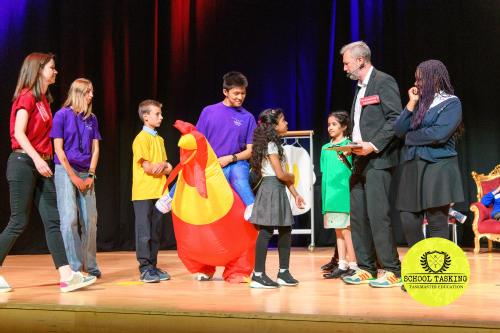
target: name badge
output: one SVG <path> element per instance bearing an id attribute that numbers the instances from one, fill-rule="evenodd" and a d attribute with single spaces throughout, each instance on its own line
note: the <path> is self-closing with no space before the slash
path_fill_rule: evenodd
<path id="1" fill-rule="evenodd" d="M 360 99 L 360 103 L 362 107 L 366 106 L 367 105 L 379 104 L 380 103 L 380 99 L 379 95 L 371 95 L 373 96 L 368 96 Z"/>
<path id="2" fill-rule="evenodd" d="M 47 111 L 43 103 L 44 102 L 37 102 L 36 105 L 36 107 L 43 121 L 43 122 L 47 122 L 51 117 L 50 113 Z"/>

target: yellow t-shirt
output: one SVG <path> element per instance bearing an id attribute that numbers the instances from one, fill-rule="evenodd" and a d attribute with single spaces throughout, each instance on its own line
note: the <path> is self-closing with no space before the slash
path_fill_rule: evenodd
<path id="1" fill-rule="evenodd" d="M 133 155 L 133 172 L 132 195 L 132 200 L 138 200 L 157 199 L 162 196 L 162 191 L 166 182 L 166 175 L 161 175 L 155 176 L 146 174 L 140 162 L 142 160 L 155 163 L 167 160 L 167 157 L 163 138 L 157 134 L 154 135 L 142 130 L 135 138 L 132 145 Z"/>

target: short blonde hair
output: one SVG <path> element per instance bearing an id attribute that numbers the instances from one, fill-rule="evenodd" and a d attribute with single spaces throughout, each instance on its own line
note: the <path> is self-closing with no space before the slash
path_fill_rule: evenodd
<path id="1" fill-rule="evenodd" d="M 69 89 L 67 98 L 62 107 L 71 107 L 74 111 L 79 112 L 83 112 L 84 116 L 83 118 L 86 119 L 92 115 L 92 101 L 88 104 L 86 103 L 85 96 L 87 93 L 93 89 L 92 83 L 90 80 L 83 78 L 79 78 L 74 80 Z"/>
<path id="2" fill-rule="evenodd" d="M 152 111 L 151 110 L 150 106 L 155 106 L 161 109 L 162 108 L 162 104 L 159 102 L 155 100 L 151 99 L 146 99 L 139 104 L 138 110 L 139 118 L 142 120 L 140 121 L 144 121 L 144 117 L 143 119 L 144 114 L 148 114 Z"/>

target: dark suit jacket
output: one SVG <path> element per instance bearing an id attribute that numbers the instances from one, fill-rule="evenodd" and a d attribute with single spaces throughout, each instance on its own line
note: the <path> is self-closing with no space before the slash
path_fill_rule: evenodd
<path id="1" fill-rule="evenodd" d="M 395 136 L 393 124 L 399 115 L 402 109 L 398 85 L 393 77 L 383 72 L 377 70 L 373 68 L 365 93 L 364 97 L 379 95 L 380 103 L 369 105 L 362 107 L 360 119 L 360 130 L 363 141 L 370 142 L 374 144 L 380 152 L 373 153 L 365 157 L 355 157 L 355 172 L 360 172 L 368 166 L 377 169 L 385 169 L 393 167 L 398 164 L 399 150 L 401 143 Z M 360 87 L 357 87 L 353 102 L 351 109 L 351 120 L 353 125 L 356 96 Z"/>

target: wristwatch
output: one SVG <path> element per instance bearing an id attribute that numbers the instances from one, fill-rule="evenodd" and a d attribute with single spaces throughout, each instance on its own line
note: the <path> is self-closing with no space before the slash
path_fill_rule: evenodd
<path id="1" fill-rule="evenodd" d="M 88 172 L 88 178 L 92 178 L 96 179 L 97 178 L 95 174 L 96 173 L 91 172 Z"/>
<path id="2" fill-rule="evenodd" d="M 232 154 L 232 161 L 233 163 L 237 161 L 238 159 L 237 160 L 237 155 L 236 154 Z"/>

